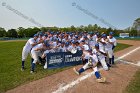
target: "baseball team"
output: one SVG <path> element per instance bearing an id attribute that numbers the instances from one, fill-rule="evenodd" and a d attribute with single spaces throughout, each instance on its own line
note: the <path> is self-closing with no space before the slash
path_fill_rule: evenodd
<path id="1" fill-rule="evenodd" d="M 46 31 L 48 32 L 39 32 L 32 37 L 34 38 L 31 38 L 28 40 L 23 48 L 22 53 L 22 66 L 21 71 L 24 71 L 25 69 L 25 65 L 24 65 L 28 55 L 30 54 L 31 56 L 31 69 L 30 73 L 35 73 L 35 68 L 37 63 L 43 65 L 44 69 L 47 69 L 47 61 L 45 60 L 48 53 L 64 52 L 68 52 L 75 53 L 79 50 L 82 50 L 83 52 L 82 56 L 81 57 L 83 61 L 83 66 L 80 68 L 79 69 L 73 68 L 74 72 L 78 75 L 79 75 L 87 69 L 90 68 L 92 68 L 97 81 L 98 82 L 105 82 L 106 80 L 106 78 L 101 76 L 99 69 L 101 66 L 104 70 L 108 71 L 110 67 L 114 65 L 114 56 L 113 51 L 117 44 L 117 42 L 114 36 L 114 32 L 111 32 L 110 30 L 109 34 L 104 33 L 100 33 L 96 31 L 86 32 L 59 32 L 61 31 L 56 32 L 50 31 Z"/>

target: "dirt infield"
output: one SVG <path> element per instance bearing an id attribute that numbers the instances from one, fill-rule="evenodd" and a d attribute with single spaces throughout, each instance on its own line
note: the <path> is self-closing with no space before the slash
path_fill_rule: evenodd
<path id="1" fill-rule="evenodd" d="M 107 82 L 103 84 L 101 83 L 97 83 L 95 80 L 95 76 L 93 75 L 90 77 L 80 82 L 74 86 L 64 91 L 60 91 L 60 93 L 62 92 L 67 93 L 122 93 L 122 92 L 128 84 L 139 67 L 137 66 L 121 63 L 118 60 L 116 64 L 114 67 L 113 67 L 108 71 L 103 71 L 102 69 L 101 73 L 103 76 L 107 78 Z M 82 75 L 78 76 L 73 72 L 72 68 L 61 72 L 44 78 L 27 84 L 23 85 L 11 90 L 7 91 L 7 93 L 47 93 L 56 92 L 56 90 L 60 89 L 70 83 L 75 81 L 76 80 L 80 77 L 84 76 L 91 72 L 91 70 L 89 70 L 83 73 Z M 116 57 L 119 57 L 140 46 L 140 41 L 124 40 L 118 40 L 119 43 L 121 43 L 133 45 L 133 46 L 123 50 L 116 53 L 115 54 Z M 123 58 L 123 60 L 126 60 L 130 62 L 136 63 L 140 61 L 140 56 L 139 58 L 140 53 L 140 49 L 137 50 L 137 51 Z M 80 67 L 82 66 L 77 66 Z"/>

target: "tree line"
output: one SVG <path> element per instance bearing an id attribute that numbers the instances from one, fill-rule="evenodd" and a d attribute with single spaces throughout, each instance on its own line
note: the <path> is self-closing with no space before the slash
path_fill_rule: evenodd
<path id="1" fill-rule="evenodd" d="M 109 34 L 110 31 L 112 31 L 116 34 L 113 35 L 118 36 L 120 35 L 118 34 L 125 32 L 125 33 L 129 33 L 131 37 L 132 36 L 138 36 L 138 34 L 136 30 L 135 29 L 125 30 L 121 30 L 109 28 L 103 28 L 97 25 L 98 24 L 93 25 L 89 24 L 88 26 L 84 26 L 82 25 L 78 27 L 73 26 L 73 25 L 70 27 L 58 28 L 60 27 L 45 27 L 37 28 L 39 27 L 30 28 L 26 28 L 20 27 L 16 29 L 10 29 L 6 31 L 4 28 L 0 27 L 0 37 L 5 37 L 18 38 L 31 37 L 38 32 L 42 31 L 43 32 L 52 31 L 57 32 L 55 31 L 68 32 L 77 32 L 75 31 L 83 32 L 87 31 L 88 32 L 93 32 L 97 31 L 101 33 L 103 32 L 107 34 Z"/>

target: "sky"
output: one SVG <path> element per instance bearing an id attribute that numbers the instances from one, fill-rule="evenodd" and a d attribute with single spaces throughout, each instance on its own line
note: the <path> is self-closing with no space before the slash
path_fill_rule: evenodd
<path id="1" fill-rule="evenodd" d="M 0 0 L 0 27 L 2 27 L 6 29 L 6 30 L 14 28 L 15 29 L 19 27 L 25 27 L 23 28 L 34 27 L 38 27 L 42 26 L 49 27 L 55 26 L 60 27 L 68 27 L 72 25 L 76 26 L 92 24 L 92 25 L 97 24 L 102 27 L 107 27 L 105 28 L 111 27 L 109 26 L 114 27 L 118 29 L 124 29 L 132 25 L 135 19 L 140 17 L 140 10 L 139 12 L 140 6 L 140 0 Z M 104 20 L 104 22 L 100 20 L 100 19 Z M 79 10 L 78 6 L 79 7 L 81 8 Z"/>

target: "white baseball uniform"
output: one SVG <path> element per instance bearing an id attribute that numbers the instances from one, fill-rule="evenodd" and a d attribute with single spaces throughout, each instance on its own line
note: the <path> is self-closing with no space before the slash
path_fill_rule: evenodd
<path id="1" fill-rule="evenodd" d="M 33 63 L 37 63 L 35 62 L 39 61 L 38 56 L 42 57 L 40 56 L 42 56 L 42 52 L 40 50 L 36 51 L 37 48 L 43 48 L 43 44 L 41 44 L 43 43 L 39 44 L 33 47 L 31 51 L 31 55 L 34 60 Z"/>
<path id="2" fill-rule="evenodd" d="M 30 38 L 26 43 L 24 47 L 23 46 L 22 55 L 22 61 L 25 61 L 28 55 L 33 47 L 32 44 L 36 43 L 36 39 L 35 41 L 34 38 Z"/>
<path id="3" fill-rule="evenodd" d="M 93 53 L 97 55 L 97 57 L 101 64 L 104 70 L 108 70 L 108 67 L 105 60 L 105 56 L 99 52 L 95 49 L 94 48 Z M 100 51 L 104 53 L 106 52 L 102 50 L 101 50 Z"/>

